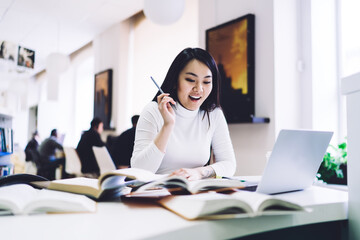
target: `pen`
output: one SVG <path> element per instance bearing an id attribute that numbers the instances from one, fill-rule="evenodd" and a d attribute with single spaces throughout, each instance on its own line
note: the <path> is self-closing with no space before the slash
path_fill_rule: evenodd
<path id="1" fill-rule="evenodd" d="M 158 89 L 161 93 L 162 94 L 164 94 L 163 90 L 162 90 L 153 78 L 154 77 L 150 76 L 151 79 L 154 83 Z M 175 109 L 176 109 L 176 106 L 174 104 L 170 103 L 171 106 Z"/>
<path id="2" fill-rule="evenodd" d="M 217 178 L 222 179 L 237 180 L 241 182 L 246 182 L 246 180 L 234 178 L 228 177 L 219 177 L 221 176 L 217 177 Z"/>

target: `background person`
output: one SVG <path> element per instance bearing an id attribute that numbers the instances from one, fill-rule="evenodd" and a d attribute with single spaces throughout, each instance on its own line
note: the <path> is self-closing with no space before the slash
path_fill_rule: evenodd
<path id="1" fill-rule="evenodd" d="M 168 173 L 183 176 L 191 180 L 219 176 L 232 176 L 236 168 L 235 156 L 230 137 L 226 120 L 220 106 L 219 97 L 220 75 L 215 61 L 207 51 L 199 48 L 187 48 L 179 53 L 171 65 L 161 87 L 165 94 L 158 92 L 153 100 L 146 106 L 141 114 L 136 130 L 135 144 L 130 167 L 144 168 L 155 173 L 163 174 Z M 210 158 L 211 148 L 215 158 L 216 163 L 206 166 Z M 175 109 L 171 104 L 177 105 Z"/>
<path id="2" fill-rule="evenodd" d="M 95 146 L 101 147 L 106 145 L 102 140 L 100 135 L 103 131 L 103 121 L 99 118 L 95 117 L 90 124 L 90 129 L 83 133 L 76 149 L 80 159 L 81 163 L 81 169 L 82 173 L 87 174 L 96 178 L 100 175 L 100 170 L 95 157 L 92 147 Z"/>
<path id="3" fill-rule="evenodd" d="M 63 156 L 59 157 L 58 156 L 57 151 L 59 151 L 63 152 L 63 147 L 58 141 L 58 134 L 57 129 L 53 129 L 51 132 L 50 137 L 45 139 L 40 145 L 39 147 L 40 161 L 43 166 L 39 166 L 44 169 L 45 169 L 46 175 L 48 172 L 49 176 L 44 176 L 48 178 L 51 180 L 55 179 L 55 171 L 57 167 L 62 166 L 62 173 L 61 178 L 67 178 L 68 175 L 65 171 L 65 158 L 63 154 L 59 154 Z"/>
<path id="4" fill-rule="evenodd" d="M 130 161 L 132 154 L 134 146 L 135 135 L 136 127 L 139 117 L 139 115 L 135 115 L 131 117 L 132 127 L 122 133 L 117 137 L 113 140 L 113 142 L 111 146 L 111 155 L 114 162 L 118 169 L 119 168 L 130 167 Z"/>
<path id="5" fill-rule="evenodd" d="M 32 135 L 32 137 L 28 143 L 27 144 L 24 151 L 25 151 L 25 158 L 26 162 L 34 161 L 33 160 L 33 159 L 31 151 L 38 151 L 39 144 L 40 140 L 40 137 L 38 131 L 35 131 Z"/>

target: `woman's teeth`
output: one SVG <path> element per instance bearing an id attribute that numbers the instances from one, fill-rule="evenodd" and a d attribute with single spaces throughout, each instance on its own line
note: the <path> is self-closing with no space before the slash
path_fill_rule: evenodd
<path id="1" fill-rule="evenodd" d="M 190 96 L 191 99 L 198 100 L 200 99 L 200 96 Z"/>

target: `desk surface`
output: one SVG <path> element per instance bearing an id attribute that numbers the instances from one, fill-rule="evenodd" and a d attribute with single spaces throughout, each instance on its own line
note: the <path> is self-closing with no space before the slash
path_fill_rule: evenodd
<path id="1" fill-rule="evenodd" d="M 278 195 L 276 196 L 313 208 L 312 213 L 300 213 L 293 215 L 265 216 L 250 218 L 204 221 L 188 221 L 165 209 L 154 204 L 126 203 L 117 202 L 99 203 L 97 213 L 65 214 L 47 214 L 28 216 L 0 216 L 1 239 L 117 239 L 222 239 L 239 237 L 266 231 L 301 225 L 347 219 L 348 193 L 344 191 L 314 186 L 306 190 Z"/>

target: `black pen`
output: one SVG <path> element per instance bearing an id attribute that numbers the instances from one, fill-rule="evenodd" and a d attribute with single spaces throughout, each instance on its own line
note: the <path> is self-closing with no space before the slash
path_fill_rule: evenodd
<path id="1" fill-rule="evenodd" d="M 154 83 L 158 89 L 161 93 L 161 94 L 165 94 L 164 93 L 163 91 L 153 78 L 154 77 L 150 76 L 151 79 Z M 174 104 L 170 103 L 171 106 L 175 109 L 176 109 L 176 106 Z"/>

